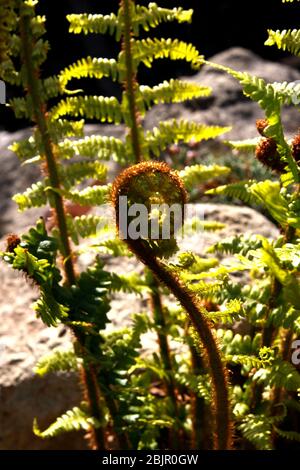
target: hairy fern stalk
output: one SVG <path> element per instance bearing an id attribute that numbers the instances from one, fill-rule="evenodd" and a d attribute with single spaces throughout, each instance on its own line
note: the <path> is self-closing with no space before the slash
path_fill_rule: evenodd
<path id="1" fill-rule="evenodd" d="M 299 286 L 299 180 L 300 134 L 287 141 L 281 125 L 282 105 L 298 104 L 299 83 L 267 83 L 258 77 L 215 64 L 208 65 L 230 74 L 240 82 L 246 96 L 258 103 L 265 113 L 265 119 L 256 124 L 260 135 L 255 141 L 228 142 L 236 151 L 251 150 L 258 160 L 274 172 L 274 179 L 265 181 L 243 181 L 210 189 L 210 194 L 222 194 L 261 206 L 280 228 L 281 236 L 273 242 L 261 236 L 235 236 L 215 244 L 202 256 L 180 251 L 173 231 L 170 240 L 121 240 L 111 228 L 103 206 L 112 200 L 118 216 L 120 195 L 127 195 L 131 204 L 142 201 L 147 206 L 153 198 L 160 202 L 185 204 L 189 193 L 199 184 L 229 173 L 229 168 L 196 164 L 177 172 L 157 160 L 168 146 L 178 142 L 201 141 L 222 135 L 228 128 L 204 125 L 186 120 L 161 121 L 153 130 L 144 130 L 143 122 L 148 109 L 159 103 L 171 103 L 209 96 L 211 89 L 195 83 L 172 79 L 152 87 L 138 83 L 138 70 L 141 65 L 148 67 L 157 59 L 185 60 L 197 71 L 205 60 L 193 46 L 178 39 L 147 38 L 144 33 L 164 22 L 191 22 L 193 11 L 180 8 L 161 8 L 155 2 L 143 7 L 130 0 L 120 0 L 118 12 L 109 15 L 71 14 L 67 16 L 72 34 L 111 34 L 121 46 L 117 58 L 83 57 L 51 77 L 43 77 L 42 69 L 49 47 L 45 37 L 45 17 L 39 14 L 37 2 L 29 0 L 1 0 L 5 9 L 5 24 L 0 14 L 0 78 L 24 90 L 23 96 L 12 98 L 8 104 L 18 118 L 26 118 L 32 125 L 32 135 L 26 140 L 15 142 L 11 147 L 23 164 L 41 166 L 41 179 L 14 199 L 20 210 L 48 207 L 52 213 L 52 223 L 41 218 L 25 235 L 10 234 L 2 258 L 22 273 L 41 290 L 34 309 L 46 326 L 67 325 L 74 337 L 74 350 L 55 350 L 39 360 L 34 372 L 42 377 L 49 372 L 76 372 L 81 378 L 84 401 L 66 412 L 45 430 L 40 429 L 37 418 L 33 424 L 34 433 L 44 439 L 75 430 L 84 430 L 93 449 L 149 449 L 275 449 L 288 439 L 298 444 L 300 428 L 300 375 L 293 361 L 293 341 L 300 335 Z M 109 302 L 116 291 L 146 296 L 149 302 L 149 312 L 132 312 L 130 327 L 105 330 L 114 313 Z M 75 85 L 83 78 L 109 78 L 123 86 L 121 99 L 86 94 Z M 116 274 L 106 269 L 103 254 L 126 257 L 134 255 L 146 265 L 144 273 Z M 297 30 L 268 31 L 267 43 L 299 55 L 300 35 Z M 122 124 L 126 130 L 123 138 L 84 134 L 85 118 L 101 123 Z M 83 248 L 82 240 L 89 240 L 95 261 L 81 273 L 75 263 Z M 154 331 L 157 336 L 157 350 L 142 356 L 143 334 Z M 107 160 L 114 160 L 125 169 L 112 185 L 107 180 Z M 235 320 L 243 320 L 248 326 L 248 334 L 235 334 Z M 242 284 L 231 274 L 248 270 L 250 282 Z M 223 266 L 215 254 L 232 254 L 232 261 Z M 203 229 L 222 229 L 221 223 L 203 222 Z M 72 208 L 80 207 L 84 215 L 72 216 Z M 176 307 L 170 301 L 173 295 L 179 302 Z M 172 346 L 175 341 L 180 351 L 175 354 Z"/>

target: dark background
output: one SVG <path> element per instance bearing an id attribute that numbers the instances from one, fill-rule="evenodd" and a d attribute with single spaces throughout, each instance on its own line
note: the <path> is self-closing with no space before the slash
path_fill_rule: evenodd
<path id="1" fill-rule="evenodd" d="M 151 31 L 150 35 L 158 37 L 173 37 L 193 43 L 207 58 L 219 52 L 234 46 L 240 46 L 250 49 L 261 56 L 270 60 L 286 60 L 289 54 L 264 45 L 267 35 L 266 28 L 279 29 L 299 27 L 299 16 L 300 8 L 298 3 L 290 4 L 282 4 L 281 0 L 226 0 L 222 1 L 210 0 L 156 0 L 160 6 L 171 8 L 178 6 L 194 9 L 193 24 L 179 24 L 172 22 L 159 27 Z M 47 34 L 51 47 L 47 62 L 42 69 L 45 76 L 54 74 L 67 65 L 80 58 L 88 55 L 100 57 L 115 57 L 119 50 L 118 45 L 110 35 L 74 35 L 68 33 L 68 23 L 65 17 L 69 13 L 101 13 L 106 14 L 117 11 L 118 5 L 118 0 L 63 0 L 59 2 L 47 0 L 40 0 L 39 12 L 47 16 Z M 152 70 L 142 66 L 139 73 L 139 82 L 147 84 L 154 84 L 169 78 L 192 73 L 189 67 L 183 60 L 173 63 L 167 60 L 154 62 Z M 76 84 L 76 88 L 81 85 L 87 93 L 91 93 L 108 95 L 121 93 L 118 86 L 107 79 L 100 80 L 87 80 Z M 0 126 L 12 130 L 25 124 L 14 120 L 11 111 L 0 106 Z M 17 92 L 12 89 L 8 88 L 8 98 Z M 147 5 L 150 0 L 140 0 L 138 4 Z"/>

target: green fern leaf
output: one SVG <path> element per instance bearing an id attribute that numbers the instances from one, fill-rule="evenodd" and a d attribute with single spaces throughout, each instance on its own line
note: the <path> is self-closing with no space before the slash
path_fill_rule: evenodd
<path id="1" fill-rule="evenodd" d="M 67 351 L 54 350 L 51 353 L 44 356 L 38 360 L 38 362 L 34 368 L 34 372 L 41 377 L 47 374 L 52 372 L 67 371 L 76 371 L 78 368 L 77 358 L 73 350 Z"/>
<path id="2" fill-rule="evenodd" d="M 270 46 L 276 45 L 278 49 L 286 50 L 297 56 L 300 56 L 300 30 L 282 30 L 284 31 L 276 30 L 276 31 L 269 29 L 268 32 L 268 38 L 265 43 L 265 45 Z"/>
<path id="3" fill-rule="evenodd" d="M 47 204 L 47 197 L 45 189 L 45 182 L 39 182 L 35 183 L 23 193 L 19 193 L 13 196 L 13 200 L 18 206 L 19 211 L 23 211 L 35 207 L 41 207 Z"/>
<path id="4" fill-rule="evenodd" d="M 184 169 L 179 172 L 179 176 L 183 179 L 185 186 L 188 191 L 192 190 L 194 187 L 205 182 L 210 179 L 228 175 L 231 170 L 227 167 L 216 165 L 211 165 L 207 166 L 198 164 L 199 165 L 193 165 Z"/>
<path id="5" fill-rule="evenodd" d="M 89 119 L 96 119 L 102 122 L 106 122 L 120 124 L 122 120 L 121 105 L 115 97 L 89 96 L 75 96 L 73 97 L 69 97 L 64 100 L 61 100 L 56 106 L 52 108 L 50 113 L 52 121 L 60 117 L 66 115 L 77 117 L 85 117 Z"/>
<path id="6" fill-rule="evenodd" d="M 180 142 L 178 141 L 188 142 L 193 139 L 198 142 L 216 137 L 230 130 L 230 128 L 228 127 L 208 126 L 185 120 L 176 121 L 176 119 L 162 122 L 152 131 L 146 131 L 146 142 L 150 151 L 154 153 L 154 155 L 159 156 L 161 152 L 170 144 Z"/>
<path id="7" fill-rule="evenodd" d="M 92 428 L 99 428 L 101 425 L 97 419 L 93 417 L 88 413 L 78 407 L 74 407 L 74 408 L 68 411 L 60 417 L 44 431 L 41 431 L 38 426 L 37 420 L 35 418 L 33 425 L 33 431 L 35 435 L 43 439 L 57 436 L 63 433 L 68 432 L 82 430 L 88 431 Z"/>
<path id="8" fill-rule="evenodd" d="M 135 68 L 142 62 L 146 67 L 151 67 L 153 60 L 168 58 L 171 60 L 184 60 L 190 63 L 193 69 L 199 69 L 203 61 L 203 57 L 193 45 L 186 43 L 177 39 L 156 39 L 147 38 L 140 40 L 135 40 L 132 45 L 132 50 Z M 125 66 L 125 59 L 124 54 L 122 51 L 119 56 L 119 61 L 120 73 L 124 74 Z"/>
<path id="9" fill-rule="evenodd" d="M 300 442 L 300 433 L 293 431 L 288 431 L 282 430 L 275 426 L 274 425 L 274 429 L 279 436 L 289 440 Z"/>
<path id="10" fill-rule="evenodd" d="M 181 102 L 186 100 L 190 100 L 196 98 L 208 96 L 211 94 L 211 88 L 199 85 L 198 84 L 186 81 L 172 79 L 169 81 L 165 81 L 162 83 L 153 87 L 147 86 L 140 86 L 139 90 L 147 107 L 149 107 L 153 104 L 164 103 Z"/>
<path id="11" fill-rule="evenodd" d="M 87 35 L 91 33 L 102 34 L 108 33 L 113 35 L 119 26 L 119 22 L 117 16 L 113 13 L 106 15 L 97 14 L 92 15 L 83 13 L 85 14 L 70 14 L 66 17 L 70 24 L 69 29 L 70 33 L 78 34 L 83 33 Z"/>
<path id="12" fill-rule="evenodd" d="M 272 430 L 273 424 L 271 419 L 264 415 L 258 415 L 248 414 L 243 420 L 239 427 L 246 439 L 253 443 L 258 450 L 273 450 L 272 441 Z"/>
<path id="13" fill-rule="evenodd" d="M 41 295 L 39 299 L 34 303 L 33 308 L 39 318 L 48 326 L 56 326 L 60 321 L 65 320 L 68 316 L 69 308 L 57 302 L 48 288 L 44 287 L 45 288 L 41 288 Z"/>
<path id="14" fill-rule="evenodd" d="M 97 161 L 93 161 L 89 162 L 76 162 L 65 166 L 61 165 L 59 168 L 59 175 L 64 187 L 68 189 L 72 188 L 75 184 L 77 184 L 81 182 L 87 178 L 96 178 L 99 183 L 105 183 L 107 175 L 107 167 Z"/>
<path id="15" fill-rule="evenodd" d="M 120 139 L 113 137 L 93 135 L 79 140 L 73 140 L 65 139 L 63 142 L 59 143 L 59 151 L 60 157 L 70 159 L 78 155 L 90 158 L 95 158 L 103 160 L 108 160 L 111 158 L 123 164 L 126 160 L 126 146 Z"/>
<path id="16" fill-rule="evenodd" d="M 83 206 L 97 206 L 105 203 L 109 201 L 109 196 L 111 185 L 106 185 L 104 186 L 93 186 L 80 190 L 64 191 L 62 192 L 67 199 L 73 202 Z"/>
<path id="17" fill-rule="evenodd" d="M 60 84 L 62 88 L 66 91 L 65 89 L 69 81 L 73 79 L 89 78 L 93 78 L 100 79 L 104 77 L 109 77 L 113 80 L 116 81 L 118 77 L 118 65 L 115 59 L 97 58 L 93 58 L 89 56 L 80 60 L 66 68 L 60 73 L 59 78 Z"/>

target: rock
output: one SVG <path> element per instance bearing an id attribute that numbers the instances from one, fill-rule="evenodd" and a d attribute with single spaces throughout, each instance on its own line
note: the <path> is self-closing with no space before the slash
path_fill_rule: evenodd
<path id="1" fill-rule="evenodd" d="M 25 279 L 2 262 L 1 266 L 0 329 L 0 388 L 1 392 L 0 403 L 0 449 L 85 449 L 85 442 L 80 434 L 64 434 L 59 438 L 42 441 L 32 434 L 32 423 L 35 416 L 43 429 L 65 411 L 80 402 L 81 397 L 76 374 L 51 374 L 42 379 L 34 375 L 33 368 L 40 357 L 55 348 L 68 349 L 72 346 L 70 336 L 64 327 L 47 328 L 36 318 L 29 305 L 37 298 L 38 292 L 26 283 Z M 181 244 L 182 250 L 194 250 L 200 254 L 211 244 L 225 237 L 238 233 L 258 233 L 270 238 L 276 237 L 278 232 L 275 226 L 263 216 L 250 208 L 218 204 L 198 204 L 198 214 L 204 214 L 204 219 L 215 220 L 228 224 L 226 228 L 218 232 L 206 232 L 187 237 Z M 147 300 L 128 295 L 117 293 L 113 298 L 109 315 L 111 322 L 109 330 L 129 325 L 131 313 L 143 311 L 147 308 Z M 107 257 L 107 269 L 120 273 L 136 270 L 142 273 L 142 265 L 133 258 L 129 259 Z M 155 350 L 156 345 L 156 335 L 148 334 L 143 336 L 143 352 Z M 91 261 L 86 255 L 79 258 L 81 268 Z M 181 347 L 173 344 L 172 347 Z"/>
<path id="2" fill-rule="evenodd" d="M 259 136 L 255 127 L 255 121 L 263 116 L 262 111 L 257 103 L 253 102 L 243 95 L 240 83 L 224 72 L 206 66 L 192 77 L 182 77 L 190 81 L 212 87 L 213 91 L 211 97 L 201 98 L 180 104 L 158 105 L 149 112 L 146 118 L 146 128 L 150 129 L 162 121 L 172 118 L 183 118 L 210 125 L 233 126 L 232 130 L 225 135 L 224 139 L 240 140 Z M 226 66 L 239 71 L 244 71 L 262 78 L 268 82 L 281 81 L 291 81 L 300 80 L 300 72 L 292 67 L 278 63 L 265 60 L 248 50 L 239 47 L 235 47 L 211 57 L 209 61 Z M 294 107 L 284 107 L 283 122 L 285 130 L 288 134 L 292 134 L 298 130 L 299 122 L 299 111 Z M 204 149 L 208 147 L 203 145 Z"/>

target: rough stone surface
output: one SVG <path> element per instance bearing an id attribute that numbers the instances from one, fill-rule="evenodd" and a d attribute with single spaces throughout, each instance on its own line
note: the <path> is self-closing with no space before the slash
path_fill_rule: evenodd
<path id="1" fill-rule="evenodd" d="M 213 91 L 211 97 L 201 98 L 182 104 L 158 105 L 147 114 L 146 125 L 149 129 L 157 125 L 158 121 L 173 118 L 183 118 L 210 125 L 234 126 L 232 130 L 223 136 L 227 139 L 246 139 L 258 136 L 255 126 L 255 120 L 264 116 L 258 104 L 253 102 L 243 95 L 239 82 L 224 72 L 205 66 L 195 75 L 186 79 L 203 85 L 212 87 Z M 223 65 L 239 71 L 244 71 L 262 78 L 268 82 L 293 81 L 300 79 L 300 72 L 294 68 L 281 63 L 271 62 L 263 59 L 248 50 L 236 47 L 229 49 L 210 58 L 211 62 Z M 289 135 L 298 130 L 299 122 L 299 111 L 294 107 L 290 107 L 283 112 L 283 123 L 286 131 Z"/>
<path id="2" fill-rule="evenodd" d="M 80 394 L 77 377 L 73 374 L 52 374 L 44 378 L 35 377 L 32 370 L 38 358 L 55 348 L 69 349 L 71 341 L 69 334 L 63 327 L 55 328 L 45 328 L 30 309 L 30 304 L 37 298 L 38 292 L 26 283 L 24 278 L 1 262 L 0 329 L 0 449 L 83 449 L 86 443 L 79 434 L 66 434 L 57 439 L 41 441 L 32 434 L 32 424 L 34 417 L 38 418 L 41 428 L 45 427 L 66 410 L 80 402 Z M 236 233 L 260 233 L 271 238 L 277 236 L 277 229 L 264 217 L 250 208 L 213 204 L 199 205 L 199 213 L 203 213 L 206 219 L 219 221 L 229 225 L 221 231 L 213 233 L 202 233 L 186 238 L 180 247 L 185 250 L 193 250 L 201 254 L 212 243 Z M 112 323 L 110 329 L 130 324 L 130 314 L 147 309 L 147 300 L 119 293 L 112 299 L 112 310 L 108 313 Z M 107 258 L 107 268 L 115 272 L 123 273 L 134 270 L 142 271 L 142 265 L 134 260 Z M 143 350 L 147 351 L 155 349 L 155 336 L 150 334 L 143 337 Z M 88 258 L 80 258 L 81 267 L 88 262 Z"/>

